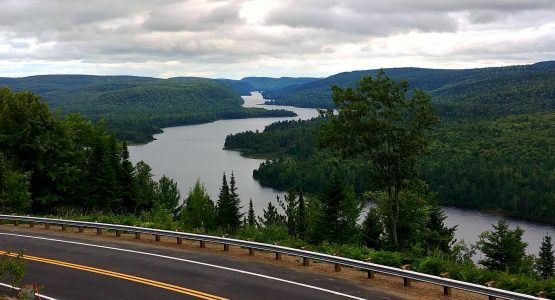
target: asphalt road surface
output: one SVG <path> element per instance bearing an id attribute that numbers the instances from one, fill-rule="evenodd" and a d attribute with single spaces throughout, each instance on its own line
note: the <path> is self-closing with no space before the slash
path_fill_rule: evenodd
<path id="1" fill-rule="evenodd" d="M 334 277 L 307 272 L 242 258 L 233 257 L 206 252 L 183 249 L 176 249 L 115 240 L 100 239 L 86 236 L 3 226 L 0 230 L 0 251 L 24 251 L 28 268 L 24 283 L 37 283 L 44 286 L 40 293 L 54 299 L 205 299 L 213 300 L 234 299 L 280 299 L 403 299 L 369 286 L 365 286 Z M 0 293 L 7 293 L 6 288 L 0 288 Z"/>

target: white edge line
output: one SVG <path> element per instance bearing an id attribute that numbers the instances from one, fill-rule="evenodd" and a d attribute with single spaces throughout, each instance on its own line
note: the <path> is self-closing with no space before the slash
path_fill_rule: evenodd
<path id="1" fill-rule="evenodd" d="M 47 300 L 58 300 L 55 298 L 49 297 L 42 294 L 36 293 L 35 295 Z M 8 284 L 7 284 L 0 282 L 0 286 L 2 286 L 17 290 L 21 290 L 20 289 L 19 287 L 14 287 Z"/>
<path id="2" fill-rule="evenodd" d="M 317 290 L 348 298 L 360 300 L 366 300 L 366 299 L 323 288 L 279 278 L 243 270 L 216 265 L 202 262 L 195 261 L 181 258 L 146 252 L 126 249 L 79 242 L 56 239 L 43 237 L 15 234 L 0 232 L 0 235 L 4 235 L 20 237 L 65 243 L 78 245 L 112 250 L 131 253 L 144 255 L 167 259 L 179 261 L 210 267 L 231 271 L 272 280 Z M 53 299 L 52 297 L 47 299 Z"/>

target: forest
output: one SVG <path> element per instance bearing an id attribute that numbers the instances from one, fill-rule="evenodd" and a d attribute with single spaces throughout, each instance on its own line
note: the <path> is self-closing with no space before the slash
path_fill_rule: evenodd
<path id="1" fill-rule="evenodd" d="M 424 156 L 420 169 L 421 176 L 439 196 L 440 204 L 490 210 L 521 218 L 555 224 L 555 171 L 555 112 L 546 112 L 505 117 L 493 120 L 461 121 L 439 124 L 431 133 L 432 140 L 428 156 Z M 226 137 L 225 148 L 242 151 L 246 155 L 275 158 L 262 163 L 252 174 L 263 185 L 279 189 L 300 188 L 309 193 L 317 192 L 319 186 L 325 182 L 335 155 L 317 147 L 320 124 L 326 121 L 323 117 L 305 121 L 287 121 L 271 124 L 262 132 L 244 132 Z M 372 189 L 363 159 L 351 159 L 341 163 L 342 172 L 359 193 Z"/>
<path id="2" fill-rule="evenodd" d="M 526 243 L 522 242 L 522 230 L 509 228 L 504 220 L 482 234 L 479 243 L 471 246 L 454 240 L 455 227 L 449 228 L 444 225 L 445 216 L 438 204 L 435 194 L 411 171 L 396 174 L 411 184 L 398 187 L 399 217 L 392 227 L 391 196 L 378 189 L 387 187 L 387 182 L 376 183 L 375 191 L 360 198 L 352 184 L 344 179 L 342 172 L 350 173 L 333 160 L 325 182 L 317 192 L 304 194 L 302 189 L 292 189 L 282 198 L 268 204 L 262 215 L 255 215 L 252 203 L 239 198 L 234 174 L 223 174 L 218 199 L 212 200 L 200 180 L 183 197 L 174 180 L 165 176 L 155 180 L 149 166 L 145 162 L 130 163 L 126 143 L 118 141 L 102 122 L 94 122 L 74 114 L 64 116 L 50 111 L 48 105 L 30 92 L 14 93 L 6 88 L 0 88 L 0 206 L 3 213 L 31 214 L 187 231 L 219 235 L 228 234 L 234 237 L 295 247 L 308 246 L 311 250 L 337 254 L 356 259 L 371 259 L 376 263 L 397 267 L 403 264 L 412 264 L 415 271 L 437 275 L 441 272 L 449 271 L 453 278 L 481 284 L 489 280 L 497 281 L 499 287 L 531 294 L 544 290 L 551 297 L 555 286 L 552 242 L 549 236 L 545 237 L 537 256 L 525 255 Z M 340 123 L 326 129 L 334 140 L 340 140 L 343 128 Z M 270 125 L 273 130 L 302 129 L 296 122 Z M 424 139 L 422 145 L 405 154 L 418 160 L 428 141 Z M 429 113 L 416 127 L 429 128 L 435 119 Z M 363 215 L 366 197 L 372 197 L 377 205 Z M 470 259 L 477 249 L 485 254 L 479 265 Z M 327 145 L 317 151 L 334 151 L 334 146 Z M 422 139 L 426 130 L 406 141 Z M 416 99 L 424 109 L 430 103 Z M 416 164 L 407 164 L 408 169 L 414 169 Z M 313 119 L 316 124 L 323 120 Z M 362 214 L 364 222 L 358 221 Z"/>
<path id="3" fill-rule="evenodd" d="M 0 78 L 0 86 L 6 86 L 16 91 L 31 91 L 39 95 L 54 109 L 65 115 L 73 113 L 78 113 L 95 122 L 105 120 L 107 129 L 116 133 L 116 137 L 134 143 L 143 143 L 153 140 L 152 134 L 161 133 L 161 128 L 174 126 L 204 123 L 222 119 L 229 119 L 272 116 L 294 116 L 293 112 L 281 110 L 269 110 L 242 107 L 243 101 L 234 90 L 215 80 L 198 78 L 159 79 L 143 77 L 121 76 L 57 75 L 46 75 L 21 78 Z"/>
<path id="4" fill-rule="evenodd" d="M 528 65 L 458 70 L 441 69 L 401 68 L 385 69 L 386 74 L 396 80 L 407 80 L 412 89 L 421 89 L 431 94 L 435 106 L 442 119 L 464 119 L 490 117 L 498 117 L 516 114 L 538 112 L 555 109 L 555 60 Z M 336 85 L 343 87 L 354 87 L 356 83 L 361 77 L 370 75 L 375 76 L 379 70 L 366 70 L 341 73 L 319 80 L 265 92 L 264 97 L 271 100 L 269 104 L 298 106 L 299 107 L 328 108 L 333 106 L 330 87 Z"/>

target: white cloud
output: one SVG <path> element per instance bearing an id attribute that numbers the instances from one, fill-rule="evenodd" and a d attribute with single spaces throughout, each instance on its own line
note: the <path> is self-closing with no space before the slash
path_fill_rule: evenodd
<path id="1" fill-rule="evenodd" d="M 138 0 L 75 0 L 0 0 L 0 76 L 19 76 L 52 73 L 129 74 L 168 77 L 180 75 L 239 78 L 248 75 L 281 76 L 324 76 L 347 70 L 399 66 L 446 67 L 470 67 L 524 63 L 555 59 L 555 0 L 450 0 L 422 0 L 417 2 L 408 0 L 290 0 L 277 1 L 271 0 L 168 0 L 160 1 Z"/>

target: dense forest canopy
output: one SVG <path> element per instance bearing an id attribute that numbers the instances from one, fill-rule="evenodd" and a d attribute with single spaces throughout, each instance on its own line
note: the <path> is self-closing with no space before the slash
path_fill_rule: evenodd
<path id="1" fill-rule="evenodd" d="M 528 65 L 458 70 L 411 68 L 399 68 L 385 69 L 386 74 L 394 80 L 407 80 L 411 88 L 418 88 L 430 93 L 440 115 L 444 118 L 469 118 L 499 116 L 504 116 L 512 114 L 537 112 L 555 108 L 555 60 Z M 272 99 L 272 104 L 306 107 L 324 108 L 333 107 L 331 99 L 331 86 L 336 85 L 344 87 L 353 86 L 361 77 L 369 75 L 375 76 L 379 70 L 366 70 L 340 73 L 323 79 L 285 88 L 267 91 L 264 95 L 266 99 Z"/>
<path id="2" fill-rule="evenodd" d="M 385 70 L 393 78 L 404 76 L 422 89 L 433 89 L 432 100 L 442 121 L 431 132 L 432 141 L 429 153 L 422 162 L 420 169 L 421 176 L 439 196 L 442 204 L 499 211 L 509 215 L 555 224 L 555 160 L 555 62 L 546 62 L 527 66 L 465 70 L 437 70 L 406 68 Z M 301 188 L 307 192 L 316 192 L 325 181 L 330 167 L 335 161 L 334 154 L 316 147 L 321 126 L 327 120 L 320 118 L 314 120 L 281 122 L 267 126 L 263 132 L 246 132 L 228 136 L 225 144 L 226 148 L 241 150 L 244 154 L 273 158 L 261 164 L 253 174 L 262 184 L 284 190 L 294 187 Z M 367 162 L 359 158 L 342 162 L 343 174 L 354 186 L 357 193 L 375 189 L 372 183 L 367 181 L 368 174 L 364 172 Z M 338 81 L 348 85 L 367 71 L 337 74 Z M 316 81 L 303 86 L 316 86 L 323 81 Z M 326 85 L 333 82 L 331 77 L 326 80 Z M 290 90 L 302 90 L 299 86 Z M 277 101 L 284 104 L 299 104 Z"/>
<path id="3" fill-rule="evenodd" d="M 275 111 L 242 107 L 243 101 L 234 90 L 215 80 L 196 78 L 168 79 L 170 80 L 143 77 L 121 76 L 59 75 L 49 75 L 20 78 L 0 78 L 0 86 L 7 86 L 16 91 L 31 91 L 41 96 L 52 108 L 61 110 L 62 114 L 79 113 L 94 121 L 105 120 L 107 128 L 116 132 L 117 137 L 134 142 L 143 142 L 151 140 L 153 134 L 158 133 L 164 127 L 202 123 L 221 119 L 242 118 L 262 116 L 293 116 L 293 113 L 281 110 Z"/>

